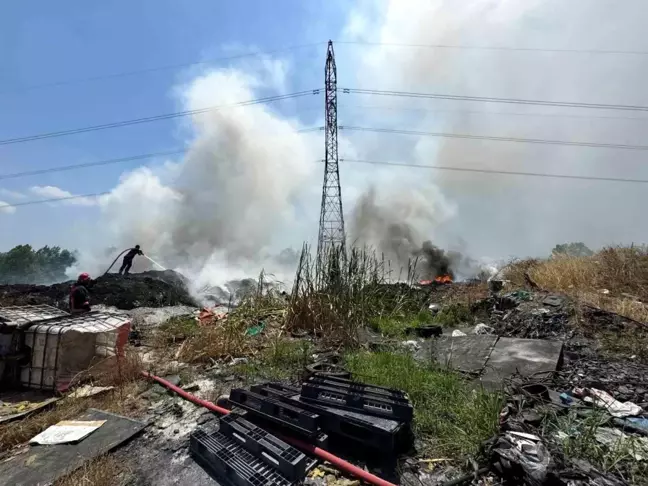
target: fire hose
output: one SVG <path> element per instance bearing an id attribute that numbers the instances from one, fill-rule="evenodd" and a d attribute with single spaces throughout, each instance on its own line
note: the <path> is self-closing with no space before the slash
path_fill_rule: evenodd
<path id="1" fill-rule="evenodd" d="M 131 249 L 129 248 L 130 249 L 126 249 L 119 254 L 108 268 L 104 274 L 103 274 L 104 276 L 108 274 L 108 273 L 120 257 L 125 253 Z"/>
<path id="2" fill-rule="evenodd" d="M 378 477 L 332 454 L 325 450 L 308 443 L 289 437 L 282 436 L 281 439 L 306 452 L 329 462 L 340 469 L 365 481 L 376 486 L 396 486 L 396 485 Z M 145 377 L 155 381 L 177 394 L 183 398 L 207 409 L 225 415 L 229 414 L 230 411 L 211 402 L 199 398 L 174 385 L 168 381 L 144 371 L 142 373 Z"/>

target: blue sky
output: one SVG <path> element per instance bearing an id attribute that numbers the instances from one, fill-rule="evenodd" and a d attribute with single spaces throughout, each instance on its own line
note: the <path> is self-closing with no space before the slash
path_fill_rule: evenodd
<path id="1" fill-rule="evenodd" d="M 266 50 L 323 41 L 341 28 L 345 18 L 339 2 L 319 0 L 306 1 L 294 0 L 192 1 L 156 0 L 91 2 L 75 0 L 63 2 L 5 2 L 0 9 L 0 58 L 4 67 L 0 72 L 0 139 L 4 139 L 178 111 L 182 109 L 172 89 L 186 78 L 193 68 L 166 69 L 149 73 L 88 82 L 74 82 L 60 86 L 29 88 L 40 85 L 149 68 L 215 59 L 254 49 Z M 178 119 L 0 147 L 0 173 L 9 173 L 167 150 L 182 145 L 178 135 Z M 25 206 L 10 217 L 0 217 L 1 250 L 24 241 L 37 245 L 75 241 L 64 231 L 71 219 L 93 218 L 95 208 L 58 205 Z M 113 188 L 124 170 L 142 163 L 132 162 L 102 167 L 0 181 L 0 201 L 21 202 L 18 198 L 10 198 L 8 191 L 26 192 L 30 186 L 56 186 L 76 194 L 101 192 Z M 299 77 L 290 79 L 292 92 L 321 85 L 325 49 L 323 45 L 280 53 L 298 67 Z M 297 105 L 306 107 L 303 118 L 310 121 L 319 113 L 311 108 L 322 106 L 320 99 L 305 98 Z M 42 198 L 33 193 L 22 200 Z M 221 67 L 229 61 L 212 64 Z"/>

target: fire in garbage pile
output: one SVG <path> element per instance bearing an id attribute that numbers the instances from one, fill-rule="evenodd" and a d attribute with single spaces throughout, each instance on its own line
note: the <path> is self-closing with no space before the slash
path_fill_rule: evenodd
<path id="1" fill-rule="evenodd" d="M 100 304 L 124 310 L 130 310 L 137 307 L 157 307 L 177 305 L 199 306 L 187 288 L 187 279 L 180 274 L 171 270 L 164 271 L 150 271 L 133 274 L 129 274 L 127 278 L 116 274 L 108 274 L 97 277 L 89 287 L 91 305 Z M 22 284 L 10 285 L 0 285 L 0 306 L 40 305 L 44 304 L 60 308 L 67 309 L 72 281 L 47 286 Z"/>
<path id="2" fill-rule="evenodd" d="M 453 283 L 453 279 L 451 275 L 445 274 L 443 275 L 438 276 L 431 280 L 423 280 L 419 281 L 419 285 L 423 286 L 440 285 Z"/>

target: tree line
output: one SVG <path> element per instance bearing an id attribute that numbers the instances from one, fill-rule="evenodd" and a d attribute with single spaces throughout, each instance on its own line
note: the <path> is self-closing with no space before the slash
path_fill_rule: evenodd
<path id="1" fill-rule="evenodd" d="M 74 252 L 56 246 L 52 247 L 46 246 L 36 250 L 30 245 L 19 245 L 6 252 L 0 252 L 0 284 L 29 284 L 38 283 L 49 284 L 67 280 L 66 270 L 76 262 L 77 258 Z"/>

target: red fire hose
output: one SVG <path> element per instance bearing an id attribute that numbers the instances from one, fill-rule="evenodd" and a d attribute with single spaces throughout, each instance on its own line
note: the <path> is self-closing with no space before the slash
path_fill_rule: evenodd
<path id="1" fill-rule="evenodd" d="M 378 486 L 397 486 L 380 478 L 322 449 L 315 446 L 290 437 L 280 437 L 285 441 L 311 454 L 331 463 L 341 470 L 357 477 L 371 484 Z M 185 399 L 210 410 L 225 415 L 230 413 L 230 411 L 211 402 L 199 398 L 185 391 L 179 387 L 159 377 L 143 371 L 144 376 L 155 381 L 176 393 Z"/>

